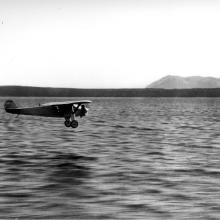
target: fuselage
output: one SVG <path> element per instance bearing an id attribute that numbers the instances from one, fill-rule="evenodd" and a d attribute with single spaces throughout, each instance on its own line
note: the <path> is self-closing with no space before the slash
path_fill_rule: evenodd
<path id="1" fill-rule="evenodd" d="M 21 115 L 33 115 L 37 116 L 52 117 L 63 117 L 72 110 L 71 107 L 66 108 L 68 107 L 63 108 L 59 106 L 41 106 L 37 107 L 33 107 L 17 108 L 8 108 L 5 110 L 9 113 Z"/>
<path id="2" fill-rule="evenodd" d="M 72 106 L 38 106 L 37 107 L 33 107 L 15 108 L 5 108 L 6 112 L 13 114 L 22 115 L 31 115 L 35 116 L 52 117 L 69 117 L 73 111 Z M 85 116 L 86 112 L 87 114 L 88 109 L 84 108 L 86 109 L 79 108 L 74 114 L 76 117 L 81 116 Z"/>

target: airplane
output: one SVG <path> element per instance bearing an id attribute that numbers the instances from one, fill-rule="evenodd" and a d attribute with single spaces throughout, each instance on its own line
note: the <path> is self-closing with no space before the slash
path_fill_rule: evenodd
<path id="1" fill-rule="evenodd" d="M 41 116 L 46 117 L 60 117 L 65 119 L 64 124 L 67 127 L 77 128 L 78 126 L 78 121 L 74 118 L 79 117 L 85 117 L 88 111 L 88 109 L 86 106 L 92 102 L 88 100 L 74 101 L 56 102 L 52 102 L 43 104 L 39 104 L 39 106 L 31 107 L 17 107 L 17 106 L 13 100 L 6 100 L 4 105 L 5 111 L 12 114 L 23 115 Z"/>

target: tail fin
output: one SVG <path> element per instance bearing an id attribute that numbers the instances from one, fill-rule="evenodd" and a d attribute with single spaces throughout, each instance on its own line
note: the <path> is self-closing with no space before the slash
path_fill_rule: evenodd
<path id="1" fill-rule="evenodd" d="M 7 100 L 4 105 L 5 110 L 13 108 L 17 108 L 17 106 L 14 102 L 13 100 Z"/>

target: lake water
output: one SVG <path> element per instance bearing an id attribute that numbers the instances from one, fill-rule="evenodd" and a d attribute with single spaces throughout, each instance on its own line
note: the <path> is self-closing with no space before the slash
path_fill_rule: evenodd
<path id="1" fill-rule="evenodd" d="M 220 99 L 207 98 L 90 98 L 93 102 L 90 106 L 89 115 L 79 120 L 79 127 L 75 130 L 64 126 L 64 119 L 23 116 L 16 117 L 6 113 L 3 108 L 4 101 L 8 98 L 0 98 L 0 103 L 2 107 L 0 111 L 0 219 L 104 219 L 129 219 L 133 220 L 160 219 L 178 220 L 185 219 L 195 219 L 214 220 L 220 219 Z M 72 98 L 12 98 L 21 105 L 33 105 L 45 102 L 67 100 Z"/>

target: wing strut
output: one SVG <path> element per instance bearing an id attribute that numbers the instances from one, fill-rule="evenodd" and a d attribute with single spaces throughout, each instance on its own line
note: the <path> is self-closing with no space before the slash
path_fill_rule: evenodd
<path id="1" fill-rule="evenodd" d="M 73 110 L 73 114 L 75 115 L 75 114 L 79 108 L 81 104 L 80 103 L 76 106 L 78 107 L 74 107 L 74 103 L 72 107 Z"/>

